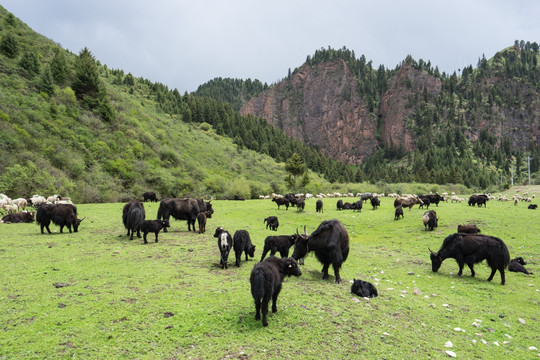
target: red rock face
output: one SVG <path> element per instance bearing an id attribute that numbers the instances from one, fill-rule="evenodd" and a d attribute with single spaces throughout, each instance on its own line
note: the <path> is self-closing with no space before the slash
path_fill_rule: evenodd
<path id="1" fill-rule="evenodd" d="M 308 144 L 316 145 L 327 155 L 347 163 L 356 164 L 360 163 L 363 158 L 373 153 L 377 144 L 375 137 L 377 129 L 377 118 L 372 114 L 368 113 L 366 105 L 356 92 L 356 81 L 342 60 L 337 60 L 331 63 L 321 64 L 314 67 L 307 65 L 302 66 L 291 78 L 287 79 L 276 85 L 259 97 L 252 99 L 242 107 L 241 113 L 264 117 L 271 124 L 281 129 L 287 134 Z"/>

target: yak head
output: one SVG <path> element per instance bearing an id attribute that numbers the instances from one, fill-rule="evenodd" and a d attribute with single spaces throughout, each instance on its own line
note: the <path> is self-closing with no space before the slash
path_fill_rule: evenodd
<path id="1" fill-rule="evenodd" d="M 81 223 L 85 218 L 84 216 L 82 219 L 77 218 L 77 219 L 73 225 L 74 231 L 74 232 L 78 232 L 78 228 Z"/>
<path id="2" fill-rule="evenodd" d="M 433 272 L 437 272 L 440 267 L 442 263 L 442 259 L 440 255 L 437 253 L 428 248 L 430 252 L 430 257 L 432 264 L 432 270 Z"/>
<path id="3" fill-rule="evenodd" d="M 254 257 L 255 249 L 256 246 L 251 244 L 248 249 L 248 252 L 249 256 L 253 258 Z"/>
<path id="4" fill-rule="evenodd" d="M 283 264 L 284 271 L 285 275 L 290 276 L 300 276 L 303 274 L 302 273 L 298 266 L 297 262 L 293 257 L 284 259 Z"/>
<path id="5" fill-rule="evenodd" d="M 169 220 L 162 220 L 161 223 L 162 227 L 165 228 L 170 228 L 170 224 Z"/>
<path id="6" fill-rule="evenodd" d="M 298 230 L 297 228 L 296 234 L 291 237 L 295 240 L 294 246 L 294 250 L 292 256 L 295 260 L 297 260 L 305 257 L 309 251 L 308 243 L 309 237 L 307 233 L 305 226 L 304 229 L 304 234 L 299 234 Z"/>

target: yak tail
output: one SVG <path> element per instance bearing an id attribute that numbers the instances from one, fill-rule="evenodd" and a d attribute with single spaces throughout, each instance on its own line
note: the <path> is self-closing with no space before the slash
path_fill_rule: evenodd
<path id="1" fill-rule="evenodd" d="M 257 301 L 265 297 L 265 288 L 266 278 L 264 272 L 260 270 L 262 269 L 256 269 L 251 278 L 251 290 L 253 298 Z"/>
<path id="2" fill-rule="evenodd" d="M 163 216 L 164 216 L 163 213 L 163 207 L 164 205 L 161 201 L 160 203 L 157 214 L 157 218 L 158 220 L 162 220 Z"/>

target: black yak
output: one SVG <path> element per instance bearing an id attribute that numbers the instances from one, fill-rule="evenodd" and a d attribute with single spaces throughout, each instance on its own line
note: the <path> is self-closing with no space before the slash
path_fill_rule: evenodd
<path id="1" fill-rule="evenodd" d="M 229 232 L 222 227 L 218 227 L 214 233 L 214 237 L 216 237 L 219 250 L 221 255 L 220 264 L 222 269 L 228 268 L 228 260 L 229 254 L 233 244 L 233 240 Z"/>
<path id="2" fill-rule="evenodd" d="M 486 260 L 491 269 L 491 274 L 487 280 L 491 281 L 498 269 L 501 276 L 501 285 L 505 285 L 505 274 L 504 269 L 508 266 L 510 259 L 508 248 L 502 240 L 491 236 L 476 234 L 455 233 L 445 238 L 443 244 L 438 252 L 429 251 L 432 264 L 432 271 L 437 272 L 444 260 L 448 258 L 453 258 L 457 261 L 459 268 L 458 276 L 462 275 L 464 265 L 467 264 L 471 271 L 471 276 L 474 277 L 475 273 L 473 268 L 476 263 Z"/>
<path id="3" fill-rule="evenodd" d="M 481 231 L 476 225 L 472 224 L 468 224 L 464 225 L 458 225 L 457 230 L 458 233 L 466 233 L 471 234 L 480 233 Z"/>
<path id="4" fill-rule="evenodd" d="M 353 279 L 353 283 L 351 286 L 351 293 L 355 294 L 362 297 L 367 297 L 369 298 L 378 296 L 378 293 L 376 287 L 372 284 L 366 281 L 361 280 Z"/>
<path id="5" fill-rule="evenodd" d="M 203 211 L 207 211 L 214 212 L 210 201 L 206 203 L 203 199 L 183 198 L 184 199 L 176 198 L 169 198 L 161 200 L 157 215 L 157 219 L 162 220 L 169 220 L 170 216 L 171 216 L 178 220 L 187 220 L 188 224 L 188 231 L 197 231 L 195 224 L 198 214 Z M 163 232 L 167 232 L 167 228 L 165 228 Z"/>
<path id="6" fill-rule="evenodd" d="M 73 233 L 71 228 L 73 225 L 73 231 L 78 233 L 78 228 L 80 224 L 84 219 L 79 219 L 77 216 L 77 209 L 74 205 L 66 204 L 43 204 L 38 207 L 36 214 L 36 222 L 41 228 L 41 233 L 44 234 L 44 228 L 46 228 L 49 234 L 51 232 L 49 226 L 51 222 L 56 225 L 60 226 L 60 233 L 62 233 L 65 225 L 68 228 L 70 233 Z"/>
<path id="7" fill-rule="evenodd" d="M 136 200 L 132 200 L 124 205 L 123 210 L 122 217 L 124 225 L 127 230 L 127 236 L 130 236 L 130 240 L 133 240 L 134 232 L 137 231 L 137 237 L 140 238 L 141 236 L 140 231 L 140 227 L 142 223 L 145 219 L 145 211 L 144 204 Z"/>
<path id="8" fill-rule="evenodd" d="M 245 253 L 245 260 L 248 261 L 248 255 L 253 258 L 255 251 L 255 247 L 252 243 L 248 231 L 244 230 L 238 230 L 234 233 L 233 240 L 233 246 L 235 254 L 236 266 L 240 267 L 241 258 L 243 253 Z"/>
<path id="9" fill-rule="evenodd" d="M 316 202 L 316 212 L 321 212 L 322 214 L 323 210 L 323 201 L 320 199 L 319 198 Z"/>
<path id="10" fill-rule="evenodd" d="M 297 209 L 298 212 L 303 211 L 304 211 L 305 207 L 305 200 L 302 198 L 301 198 L 297 200 L 297 205 L 296 203 Z"/>
<path id="11" fill-rule="evenodd" d="M 278 218 L 275 216 L 270 216 L 266 218 L 265 218 L 263 222 L 266 223 L 266 229 L 270 228 L 270 230 L 277 231 L 279 224 Z"/>
<path id="12" fill-rule="evenodd" d="M 526 263 L 522 257 L 518 257 L 516 258 L 511 260 L 508 267 L 508 270 L 514 272 L 521 272 L 528 275 L 533 273 L 530 272 L 525 269 L 524 265 L 526 265 Z"/>
<path id="13" fill-rule="evenodd" d="M 433 231 L 436 226 L 437 228 L 438 224 L 438 220 L 436 212 L 433 210 L 429 210 L 424 213 L 422 219 L 426 232 L 429 228 L 429 231 Z"/>
<path id="14" fill-rule="evenodd" d="M 292 258 L 279 258 L 272 256 L 263 261 L 257 263 L 252 270 L 250 277 L 251 291 L 255 304 L 255 321 L 261 318 L 260 314 L 262 309 L 262 323 L 264 327 L 268 326 L 267 318 L 269 301 L 272 300 L 272 313 L 277 312 L 277 299 L 282 287 L 282 283 L 285 276 L 301 276 L 302 272 L 298 267 L 296 260 Z"/>
<path id="15" fill-rule="evenodd" d="M 35 212 L 34 212 L 20 211 L 22 212 L 18 212 L 5 215 L 1 218 L 0 223 L 29 223 L 34 222 L 35 214 Z"/>
<path id="16" fill-rule="evenodd" d="M 528 207 L 528 209 L 534 209 L 532 210 L 537 209 L 537 204 L 529 204 Z"/>
<path id="17" fill-rule="evenodd" d="M 170 227 L 169 221 L 167 220 L 145 220 L 141 223 L 140 227 L 140 231 L 144 234 L 143 235 L 144 244 L 147 244 L 147 234 L 151 232 L 155 233 L 155 242 L 158 242 L 158 233 L 159 233 L 161 229 L 165 229 L 169 227 Z"/>
<path id="18" fill-rule="evenodd" d="M 323 221 L 316 230 L 309 236 L 305 230 L 303 235 L 298 234 L 294 250 L 292 257 L 297 260 L 306 256 L 310 252 L 314 252 L 317 258 L 323 265 L 322 271 L 323 275 L 323 279 L 329 279 L 328 270 L 331 263 L 334 269 L 336 283 L 341 283 L 341 279 L 339 273 L 340 268 L 343 262 L 347 259 L 349 251 L 349 237 L 346 229 L 337 219 Z"/>
<path id="19" fill-rule="evenodd" d="M 278 211 L 280 207 L 282 205 L 283 205 L 287 208 L 285 209 L 288 210 L 289 204 L 290 203 L 289 199 L 285 198 L 275 198 L 271 200 L 276 203 L 278 207 Z"/>
<path id="20" fill-rule="evenodd" d="M 371 202 L 371 204 L 373 208 L 373 210 L 376 210 L 379 205 L 380 207 L 380 200 L 376 197 L 372 197 Z"/>
<path id="21" fill-rule="evenodd" d="M 294 235 L 269 236 L 265 238 L 264 247 L 261 259 L 262 262 L 269 251 L 271 256 L 275 255 L 276 252 L 279 252 L 282 258 L 288 257 L 289 250 L 291 246 L 295 244 L 295 242 L 298 237 L 295 233 Z"/>
<path id="22" fill-rule="evenodd" d="M 399 220 L 400 216 L 403 218 L 404 217 L 403 208 L 401 204 L 399 204 L 399 205 L 395 207 L 395 220 Z"/>
<path id="23" fill-rule="evenodd" d="M 343 202 L 343 200 L 341 199 L 339 199 L 336 204 L 337 210 L 342 210 L 344 205 Z"/>
<path id="24" fill-rule="evenodd" d="M 158 201 L 155 192 L 146 192 L 142 194 L 143 198 L 143 202 L 147 202 L 148 201 L 153 202 L 157 202 Z"/>

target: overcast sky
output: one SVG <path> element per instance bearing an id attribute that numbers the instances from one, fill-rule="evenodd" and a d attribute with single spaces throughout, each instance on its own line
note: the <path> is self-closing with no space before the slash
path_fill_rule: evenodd
<path id="1" fill-rule="evenodd" d="M 76 54 L 86 46 L 102 64 L 178 89 L 181 93 L 195 91 L 198 86 L 216 77 L 251 78 L 272 84 L 287 76 L 288 70 L 301 66 L 317 49 L 331 47 L 337 49 L 345 46 L 359 57 L 363 54 L 377 67 L 381 64 L 392 69 L 410 54 L 417 60 L 422 58 L 450 74 L 467 65 L 475 66 L 483 53 L 488 58 L 518 40 L 522 40 L 540 43 L 540 1 L 534 0 L 513 1 L 509 0 L 398 1 L 328 0 L 106 0 L 0 0 L 0 4 L 35 30 Z"/>

